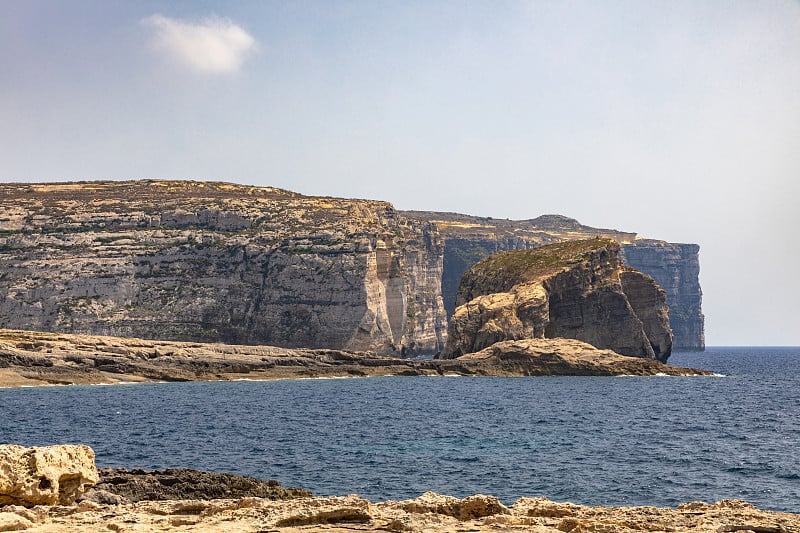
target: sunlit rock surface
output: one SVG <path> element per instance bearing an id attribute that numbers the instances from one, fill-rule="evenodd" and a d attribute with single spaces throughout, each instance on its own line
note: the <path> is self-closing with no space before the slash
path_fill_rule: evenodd
<path id="1" fill-rule="evenodd" d="M 363 350 L 396 354 L 435 353 L 443 346 L 446 323 L 441 297 L 442 243 L 434 225 L 406 218 L 386 202 L 310 197 L 278 189 L 205 182 L 144 180 L 124 182 L 92 182 L 49 184 L 0 184 L 0 327 L 72 333 L 294 347 Z"/>

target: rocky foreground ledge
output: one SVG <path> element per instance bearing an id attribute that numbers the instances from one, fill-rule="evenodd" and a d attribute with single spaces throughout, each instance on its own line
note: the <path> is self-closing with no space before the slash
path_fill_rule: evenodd
<path id="1" fill-rule="evenodd" d="M 333 350 L 289 349 L 267 346 L 253 346 L 161 341 L 127 338 L 6 330 L 0 329 L 0 387 L 31 386 L 53 384 L 96 384 L 145 381 L 254 380 L 294 378 L 383 376 L 390 375 L 420 376 L 431 375 L 500 376 L 577 375 L 709 375 L 705 371 L 670 366 L 651 359 L 622 356 L 610 350 L 600 350 L 580 341 L 565 339 L 530 339 L 497 343 L 480 352 L 448 360 L 413 360 L 385 357 L 368 353 Z"/>
<path id="2" fill-rule="evenodd" d="M 473 495 L 462 499 L 428 492 L 415 499 L 374 503 L 354 495 L 317 498 L 300 489 L 284 489 L 275 482 L 262 482 L 249 478 L 181 469 L 150 472 L 135 470 L 95 470 L 93 452 L 86 446 L 58 446 L 34 448 L 0 444 L 0 499 L 0 531 L 19 531 L 57 533 L 92 531 L 169 532 L 336 532 L 369 531 L 426 532 L 531 532 L 546 533 L 569 532 L 735 532 L 786 533 L 800 531 L 800 514 L 763 511 L 743 501 L 727 500 L 711 504 L 698 502 L 684 504 L 673 508 L 639 507 L 593 507 L 553 502 L 545 498 L 521 498 L 509 507 L 493 496 Z"/>

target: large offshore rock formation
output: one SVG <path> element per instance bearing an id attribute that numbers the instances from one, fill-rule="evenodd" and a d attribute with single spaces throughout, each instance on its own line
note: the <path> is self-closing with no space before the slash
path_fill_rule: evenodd
<path id="1" fill-rule="evenodd" d="M 667 292 L 667 303 L 670 309 L 670 323 L 674 338 L 674 350 L 699 351 L 704 349 L 704 319 L 701 309 L 702 293 L 699 282 L 699 246 L 695 244 L 678 244 L 655 240 L 638 238 L 636 233 L 586 226 L 573 219 L 558 215 L 545 215 L 529 220 L 509 220 L 441 212 L 403 211 L 409 218 L 436 223 L 444 243 L 442 292 L 445 308 L 449 317 L 454 313 L 459 284 L 464 273 L 473 265 L 489 255 L 501 251 L 532 248 L 560 241 L 601 237 L 613 239 L 621 245 L 620 255 L 627 264 L 653 278 Z"/>
<path id="2" fill-rule="evenodd" d="M 278 189 L 203 182 L 146 180 L 129 182 L 97 182 L 0 185 L 0 327 L 132 337 L 374 351 L 382 353 L 437 352 L 443 345 L 446 323 L 441 296 L 442 244 L 434 224 L 405 218 L 386 202 L 310 197 Z"/>
<path id="3" fill-rule="evenodd" d="M 562 338 L 579 340 L 601 349 L 609 349 L 622 355 L 666 361 L 673 348 L 665 293 L 650 277 L 621 264 L 618 257 L 620 245 L 612 239 L 597 238 L 583 241 L 566 241 L 526 250 L 500 252 L 478 262 L 463 276 L 458 293 L 457 306 L 449 325 L 447 342 L 441 358 L 455 358 L 482 350 L 498 342 L 523 339 Z"/>

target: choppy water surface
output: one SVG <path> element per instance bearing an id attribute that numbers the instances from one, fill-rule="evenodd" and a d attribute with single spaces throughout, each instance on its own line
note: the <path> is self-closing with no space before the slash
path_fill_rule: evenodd
<path id="1" fill-rule="evenodd" d="M 712 348 L 701 354 L 674 354 L 670 363 L 713 370 L 728 377 L 663 377 L 421 378 L 399 377 L 356 379 L 54 387 L 0 390 L 0 442 L 36 445 L 71 442 L 87 443 L 97 451 L 97 465 L 154 468 L 185 466 L 271 478 L 321 494 L 357 493 L 373 500 L 410 498 L 428 489 L 461 497 L 478 492 L 496 495 L 509 504 L 522 495 L 539 495 L 586 504 L 670 505 L 693 500 L 745 499 L 763 508 L 800 512 L 800 348 Z"/>

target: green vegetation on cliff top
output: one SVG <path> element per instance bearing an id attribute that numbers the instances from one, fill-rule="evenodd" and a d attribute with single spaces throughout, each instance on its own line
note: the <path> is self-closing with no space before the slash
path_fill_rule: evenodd
<path id="1" fill-rule="evenodd" d="M 594 238 L 586 240 L 566 241 L 530 249 L 505 251 L 494 254 L 480 261 L 469 270 L 471 274 L 478 277 L 493 279 L 505 285 L 504 280 L 514 284 L 532 281 L 557 273 L 566 267 L 580 263 L 590 254 L 602 248 L 618 249 L 619 245 L 614 240 L 603 238 Z"/>

